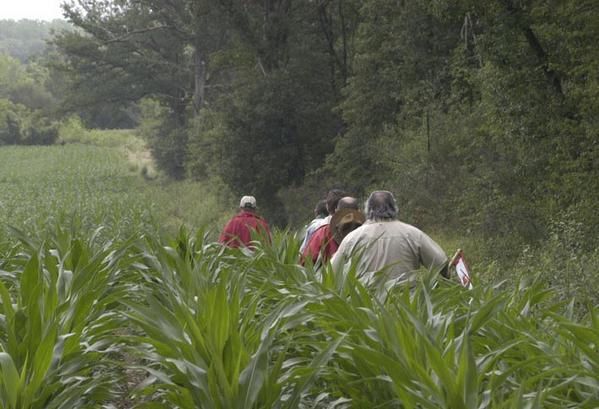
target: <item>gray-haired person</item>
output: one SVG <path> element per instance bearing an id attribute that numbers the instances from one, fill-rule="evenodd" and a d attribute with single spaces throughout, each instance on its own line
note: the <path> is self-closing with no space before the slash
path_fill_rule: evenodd
<path id="1" fill-rule="evenodd" d="M 422 266 L 429 270 L 437 270 L 446 276 L 448 258 L 439 245 L 418 228 L 398 220 L 398 209 L 393 193 L 386 191 L 374 191 L 369 197 L 365 205 L 366 221 L 362 226 L 351 232 L 344 238 L 338 250 L 332 258 L 333 269 L 343 269 L 345 264 L 354 256 L 359 257 L 357 268 L 358 277 L 364 284 L 383 283 L 386 288 L 396 284 L 407 283 L 414 281 L 416 277 L 416 271 Z"/>

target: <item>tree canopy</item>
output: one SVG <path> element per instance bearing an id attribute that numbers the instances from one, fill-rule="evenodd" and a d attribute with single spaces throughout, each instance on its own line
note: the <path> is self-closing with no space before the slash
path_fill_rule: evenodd
<path id="1" fill-rule="evenodd" d="M 405 214 L 417 222 L 459 226 L 464 224 L 490 235 L 504 235 L 530 239 L 544 236 L 548 222 L 573 215 L 581 220 L 592 216 L 592 204 L 599 198 L 596 119 L 598 115 L 597 84 L 599 7 L 594 1 L 516 0 L 453 1 L 339 0 L 293 1 L 201 0 L 137 1 L 79 0 L 65 5 L 65 16 L 80 30 L 60 35 L 53 40 L 62 53 L 61 68 L 72 75 L 70 103 L 76 107 L 109 101 L 115 105 L 146 101 L 154 106 L 152 126 L 143 126 L 159 164 L 172 177 L 220 178 L 235 191 L 253 192 L 267 204 L 266 212 L 281 223 L 290 220 L 283 210 L 291 197 L 311 201 L 333 184 L 343 186 L 359 196 L 378 186 L 398 191 Z"/>

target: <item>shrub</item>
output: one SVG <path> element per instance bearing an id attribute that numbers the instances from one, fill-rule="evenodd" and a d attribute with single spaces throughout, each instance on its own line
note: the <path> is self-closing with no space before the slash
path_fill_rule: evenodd
<path id="1" fill-rule="evenodd" d="M 144 142 L 139 138 L 134 130 L 126 129 L 89 129 L 85 127 L 81 119 L 77 116 L 73 115 L 61 122 L 59 129 L 60 140 L 65 143 L 79 143 L 105 147 L 123 147 L 128 150 L 133 151 L 140 151 L 144 149 Z"/>
<path id="2" fill-rule="evenodd" d="M 47 118 L 41 115 L 40 111 L 32 111 L 19 104 L 15 104 L 5 99 L 0 101 L 0 144 L 11 145 L 49 145 L 54 143 L 58 137 L 58 127 Z"/>
<path id="3" fill-rule="evenodd" d="M 73 114 L 61 122 L 59 129 L 59 136 L 61 141 L 68 143 L 82 142 L 87 131 L 79 117 Z"/>
<path id="4" fill-rule="evenodd" d="M 57 124 L 51 122 L 47 119 L 38 115 L 33 115 L 29 127 L 25 129 L 24 135 L 21 140 L 21 144 L 28 145 L 51 145 L 55 143 L 58 138 L 59 133 L 59 129 Z"/>
<path id="5" fill-rule="evenodd" d="M 25 111 L 25 107 L 14 104 L 6 99 L 0 99 L 0 145 L 9 145 L 18 144 L 22 137 L 23 128 L 22 119 L 23 111 Z"/>

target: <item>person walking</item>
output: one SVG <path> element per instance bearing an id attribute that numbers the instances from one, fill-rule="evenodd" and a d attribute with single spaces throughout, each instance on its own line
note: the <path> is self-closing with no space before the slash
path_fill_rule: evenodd
<path id="1" fill-rule="evenodd" d="M 223 244 L 231 248 L 247 247 L 253 250 L 252 239 L 252 235 L 254 232 L 264 237 L 270 242 L 271 236 L 269 226 L 266 220 L 257 214 L 257 206 L 255 196 L 243 196 L 240 201 L 239 211 L 232 219 L 228 221 L 219 237 L 219 243 Z"/>
<path id="2" fill-rule="evenodd" d="M 314 232 L 320 227 L 325 224 L 330 220 L 328 211 L 326 205 L 326 200 L 320 200 L 315 207 L 314 212 L 315 218 L 306 226 L 305 231 L 305 235 L 299 250 L 301 254 L 304 250 Z"/>
<path id="3" fill-rule="evenodd" d="M 300 262 L 303 266 L 306 260 L 311 259 L 314 265 L 320 259 L 321 263 L 330 260 L 333 255 L 337 250 L 339 244 L 335 239 L 334 232 L 331 228 L 331 221 L 335 216 L 336 212 L 342 209 L 351 209 L 358 211 L 359 206 L 357 199 L 349 196 L 344 192 L 340 190 L 334 189 L 327 194 L 327 209 L 330 215 L 327 221 L 315 231 L 303 251 L 301 257 Z"/>
<path id="4" fill-rule="evenodd" d="M 398 220 L 399 211 L 393 193 L 386 191 L 376 191 L 371 193 L 365 205 L 366 222 L 360 227 L 346 235 L 331 261 L 334 269 L 340 271 L 353 257 L 357 257 L 357 276 L 359 280 L 368 285 L 378 281 L 384 283 L 386 288 L 397 284 L 413 282 L 416 278 L 416 272 L 421 266 L 429 270 L 439 271 L 443 275 L 447 277 L 448 257 L 438 244 L 418 228 Z"/>

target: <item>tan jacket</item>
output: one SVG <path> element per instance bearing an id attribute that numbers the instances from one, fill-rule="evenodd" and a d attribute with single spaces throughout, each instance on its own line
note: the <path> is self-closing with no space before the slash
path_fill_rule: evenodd
<path id="1" fill-rule="evenodd" d="M 351 261 L 353 256 L 359 256 L 357 275 L 361 282 L 368 284 L 381 280 L 386 283 L 385 287 L 389 288 L 389 282 L 396 284 L 414 281 L 416 277 L 415 273 L 422 266 L 429 270 L 433 269 L 438 270 L 447 262 L 448 258 L 440 246 L 427 235 L 416 227 L 396 220 L 377 222 L 369 220 L 362 226 L 353 231 L 346 236 L 332 259 L 333 268 L 338 271 L 344 268 L 345 264 Z"/>

